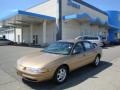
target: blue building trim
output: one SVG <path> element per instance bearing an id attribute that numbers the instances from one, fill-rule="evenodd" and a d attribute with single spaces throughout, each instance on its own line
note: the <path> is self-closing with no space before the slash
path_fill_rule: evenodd
<path id="1" fill-rule="evenodd" d="M 83 13 L 81 14 L 75 14 L 64 16 L 63 15 L 63 20 L 78 19 L 87 18 L 89 18 L 91 21 L 92 19 L 88 14 L 84 13 Z"/>
<path id="2" fill-rule="evenodd" d="M 13 17 L 17 15 L 25 15 L 39 18 L 49 20 L 55 20 L 55 18 L 53 17 L 44 15 L 33 13 L 20 10 L 16 11 L 18 12 L 14 12 L 6 17 L 1 19 L 0 21 L 3 21 Z"/>
<path id="3" fill-rule="evenodd" d="M 65 16 L 63 16 L 63 20 L 68 20 L 75 19 L 79 19 L 88 18 L 88 20 L 92 23 L 106 24 L 107 22 L 106 20 L 105 22 L 103 21 L 99 18 L 98 17 L 96 18 L 91 17 L 89 14 L 85 13 L 81 13 L 81 15 L 79 12 L 78 14 L 74 14 Z"/>
<path id="4" fill-rule="evenodd" d="M 19 10 L 18 13 L 19 14 L 31 16 L 40 18 L 50 20 L 54 20 L 55 18 L 50 16 L 39 14 L 28 12 Z"/>
<path id="5" fill-rule="evenodd" d="M 76 19 L 89 18 L 91 20 L 92 19 L 88 14 L 84 13 L 81 14 L 75 14 L 64 16 L 63 15 L 63 20 L 65 20 Z"/>

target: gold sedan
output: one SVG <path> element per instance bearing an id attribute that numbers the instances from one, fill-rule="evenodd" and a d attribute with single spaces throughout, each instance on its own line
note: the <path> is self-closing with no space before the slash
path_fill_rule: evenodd
<path id="1" fill-rule="evenodd" d="M 58 41 L 50 45 L 46 48 L 43 50 L 39 52 L 34 53 L 27 56 L 25 56 L 17 61 L 17 74 L 23 77 L 23 79 L 35 82 L 39 82 L 41 81 L 53 79 L 56 83 L 62 83 L 66 81 L 68 77 L 69 73 L 70 72 L 74 70 L 79 68 L 88 64 L 94 64 L 92 65 L 97 66 L 99 65 L 102 51 L 101 47 L 96 46 L 90 42 L 88 41 L 69 40 L 68 40 L 60 40 L 62 41 Z"/>

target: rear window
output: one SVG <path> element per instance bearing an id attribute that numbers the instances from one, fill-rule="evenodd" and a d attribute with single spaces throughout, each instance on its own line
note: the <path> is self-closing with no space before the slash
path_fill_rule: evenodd
<path id="1" fill-rule="evenodd" d="M 0 41 L 9 41 L 9 40 L 1 38 L 0 37 Z"/>
<path id="2" fill-rule="evenodd" d="M 84 40 L 98 40 L 98 37 L 84 37 Z"/>

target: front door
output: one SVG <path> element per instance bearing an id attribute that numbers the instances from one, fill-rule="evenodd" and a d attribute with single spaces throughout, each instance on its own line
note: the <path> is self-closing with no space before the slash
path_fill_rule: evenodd
<path id="1" fill-rule="evenodd" d="M 69 65 L 71 70 L 77 69 L 78 68 L 84 65 L 85 63 L 84 64 L 86 57 L 84 55 L 84 49 L 81 43 L 77 43 L 74 48 L 72 52 L 72 54 L 69 59 Z"/>

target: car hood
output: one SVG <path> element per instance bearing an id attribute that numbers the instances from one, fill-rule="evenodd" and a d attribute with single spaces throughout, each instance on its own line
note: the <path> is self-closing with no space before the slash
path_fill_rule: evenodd
<path id="1" fill-rule="evenodd" d="M 33 53 L 29 55 L 25 56 L 22 58 L 18 60 L 17 64 L 21 65 L 25 67 L 32 67 L 39 68 L 43 67 L 52 62 L 64 57 L 64 55 L 53 54 L 49 53 L 39 52 L 35 52 L 37 53 Z"/>

